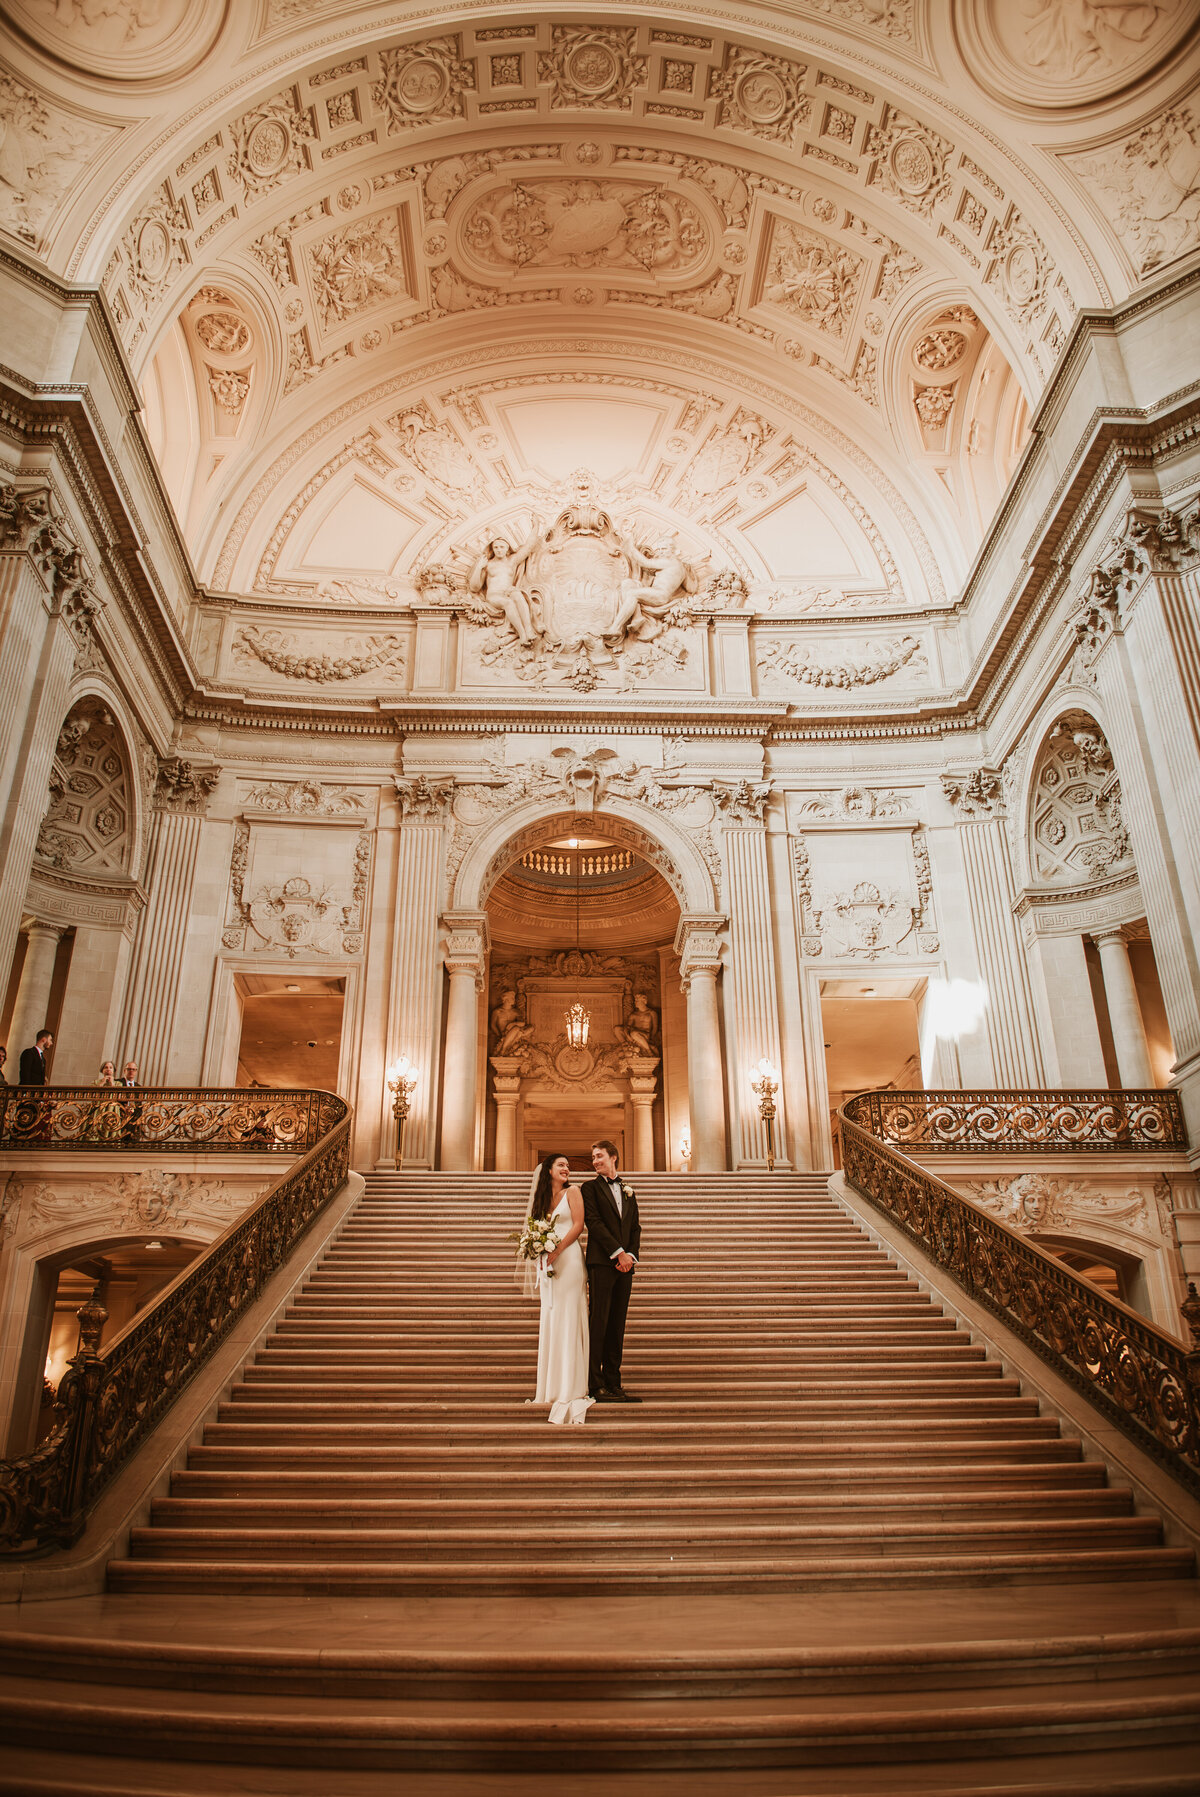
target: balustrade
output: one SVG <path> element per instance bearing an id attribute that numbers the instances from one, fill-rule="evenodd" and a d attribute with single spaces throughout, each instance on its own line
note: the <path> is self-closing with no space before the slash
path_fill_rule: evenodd
<path id="1" fill-rule="evenodd" d="M 232 1225 L 102 1352 L 97 1348 L 105 1314 L 98 1305 L 81 1309 L 80 1347 L 58 1387 L 64 1419 L 34 1453 L 0 1464 L 0 1554 L 25 1554 L 68 1545 L 82 1533 L 89 1508 L 292 1251 L 297 1241 L 348 1177 L 351 1115 L 344 1101 L 329 1092 L 190 1091 L 143 1088 L 124 1092 L 128 1129 L 117 1142 L 89 1134 L 85 1107 L 111 1102 L 123 1089 L 86 1087 L 17 1090 L 2 1100 L 0 1143 L 35 1150 L 110 1147 L 136 1151 L 304 1152 L 253 1207 Z"/>
<path id="2" fill-rule="evenodd" d="M 983 1303 L 1194 1493 L 1200 1494 L 1200 1296 L 1191 1284 L 1182 1310 L 1193 1340 L 1191 1350 L 1097 1288 L 899 1151 L 896 1142 L 918 1153 L 1002 1146 L 1009 1150 L 1126 1152 L 1186 1148 L 1180 1107 L 1174 1092 L 992 1092 L 864 1093 L 849 1101 L 839 1113 L 844 1171 L 847 1181 L 914 1240 L 974 1298 Z"/>

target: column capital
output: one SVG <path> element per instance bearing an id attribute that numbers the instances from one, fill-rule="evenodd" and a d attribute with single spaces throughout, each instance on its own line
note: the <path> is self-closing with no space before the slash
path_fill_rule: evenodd
<path id="1" fill-rule="evenodd" d="M 950 806 L 960 818 L 971 820 L 1003 816 L 1004 810 L 1002 776 L 998 770 L 987 766 L 961 768 L 941 775 L 943 792 Z"/>
<path id="2" fill-rule="evenodd" d="M 37 934 L 52 938 L 56 942 L 60 940 L 70 925 L 52 922 L 35 917 L 30 917 L 23 920 L 22 927 L 25 934 L 30 935 Z"/>
<path id="3" fill-rule="evenodd" d="M 1114 924 L 1098 928 L 1093 928 L 1088 932 L 1093 942 L 1098 948 L 1107 943 L 1119 942 L 1123 948 L 1128 949 L 1129 937 L 1124 924 Z"/>
<path id="4" fill-rule="evenodd" d="M 444 913 L 441 922 L 446 933 L 443 948 L 443 962 L 450 976 L 471 974 L 474 978 L 477 990 L 482 990 L 484 982 L 485 960 L 490 947 L 490 935 L 488 918 L 485 912 L 454 911 Z"/>
<path id="5" fill-rule="evenodd" d="M 721 967 L 722 932 L 727 922 L 725 915 L 717 913 L 682 914 L 679 920 L 674 940 L 674 949 L 681 961 L 681 978 L 686 990 L 686 983 L 693 973 L 706 971 L 715 975 Z"/>

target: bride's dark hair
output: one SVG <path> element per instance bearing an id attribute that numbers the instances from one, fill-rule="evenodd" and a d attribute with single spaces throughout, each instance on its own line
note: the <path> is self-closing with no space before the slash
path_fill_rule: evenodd
<path id="1" fill-rule="evenodd" d="M 569 1157 L 556 1152 L 544 1157 L 539 1170 L 539 1177 L 530 1211 L 531 1217 L 535 1219 L 543 1218 L 551 1215 L 554 1199 L 551 1169 L 555 1161 L 560 1158 L 566 1159 L 569 1167 Z"/>

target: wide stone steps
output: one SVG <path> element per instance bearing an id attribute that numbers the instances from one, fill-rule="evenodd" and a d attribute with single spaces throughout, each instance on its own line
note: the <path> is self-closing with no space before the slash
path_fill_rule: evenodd
<path id="1" fill-rule="evenodd" d="M 938 1796 L 1180 1797 L 1200 1743 L 1200 1613 L 1192 1556 L 1018 1381 L 809 1178 L 634 1176 L 645 1221 L 624 1369 L 639 1406 L 597 1405 L 583 1428 L 550 1429 L 532 1403 L 538 1312 L 516 1293 L 508 1235 L 524 1212 L 527 1176 L 380 1176 L 225 1397 L 109 1573 L 109 1594 L 93 1615 L 0 1631 L 0 1794 L 208 1797 L 227 1788 L 260 1797 L 526 1797 L 545 1788 L 607 1797 L 612 1773 L 628 1797 L 878 1797 L 902 1788 Z M 723 1257 L 698 1246 L 751 1230 L 765 1242 Z M 448 1255 L 427 1246 L 444 1212 L 465 1244 Z M 69 1769 L 85 1753 L 92 1782 L 73 1786 Z"/>

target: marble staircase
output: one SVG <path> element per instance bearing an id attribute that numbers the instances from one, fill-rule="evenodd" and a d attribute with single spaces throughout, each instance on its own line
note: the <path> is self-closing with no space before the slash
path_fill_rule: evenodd
<path id="1" fill-rule="evenodd" d="M 1048 1789 L 1183 1791 L 1200 1736 L 1200 1602 L 1191 1550 L 1165 1541 L 1163 1527 L 869 1237 L 816 1176 L 637 1176 L 644 1229 L 624 1375 L 640 1406 L 595 1406 L 584 1429 L 551 1429 L 530 1405 L 538 1313 L 516 1293 L 507 1234 L 522 1216 L 528 1176 L 372 1175 L 363 1198 L 110 1571 L 107 1599 L 33 1606 L 0 1620 L 0 1729 L 17 1751 L 0 1768 L 0 1794 L 51 1789 L 85 1764 L 107 1791 L 163 1790 L 324 1791 L 320 1767 L 339 1766 L 337 1792 L 391 1790 L 508 1792 L 553 1775 L 558 1788 L 601 1792 L 614 1771 L 629 1794 L 701 1792 L 733 1766 L 746 1792 L 1021 1791 Z"/>

